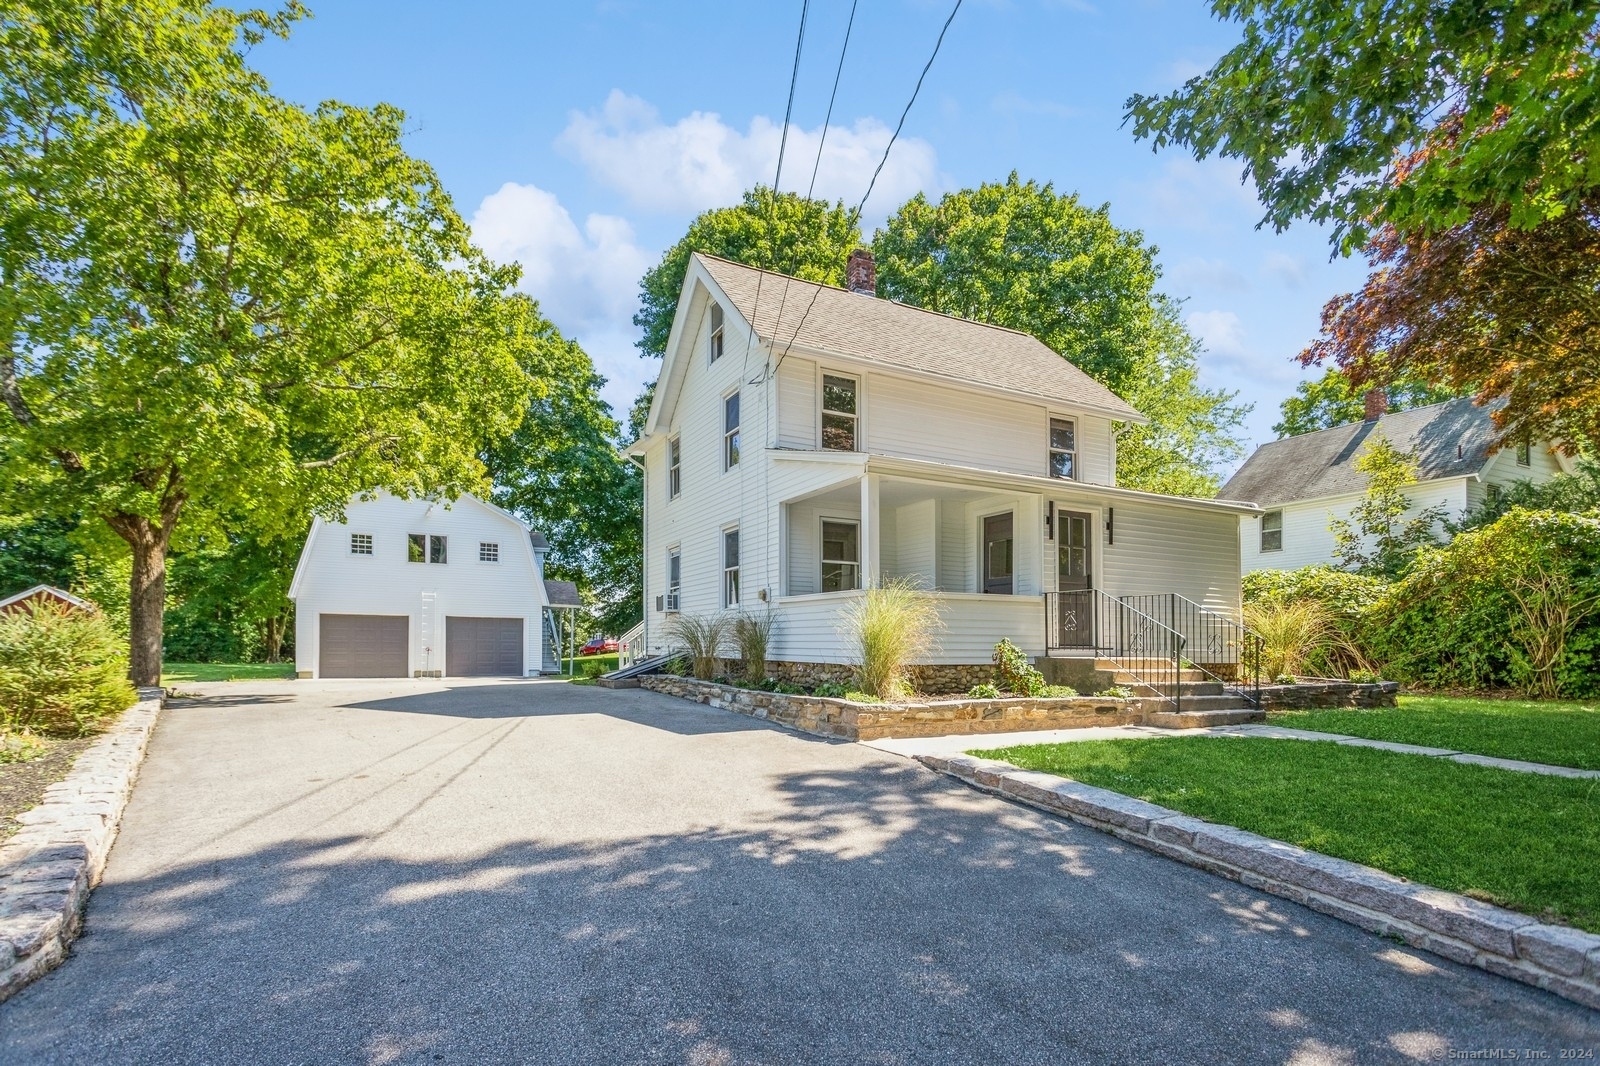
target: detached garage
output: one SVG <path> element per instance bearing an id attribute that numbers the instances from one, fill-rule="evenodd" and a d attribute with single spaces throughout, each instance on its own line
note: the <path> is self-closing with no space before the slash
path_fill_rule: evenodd
<path id="1" fill-rule="evenodd" d="M 400 498 L 382 492 L 371 499 L 351 500 L 340 523 L 316 519 L 302 551 L 290 594 L 296 605 L 296 652 L 298 676 L 316 678 L 517 677 L 558 672 L 561 664 L 545 631 L 552 625 L 551 607 L 542 571 L 547 541 L 510 514 L 470 495 L 451 501 Z"/>

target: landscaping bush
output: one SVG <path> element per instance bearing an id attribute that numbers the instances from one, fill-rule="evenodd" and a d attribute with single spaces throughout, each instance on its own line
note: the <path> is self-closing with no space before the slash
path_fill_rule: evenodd
<path id="1" fill-rule="evenodd" d="M 980 683 L 971 687 L 967 694 L 969 698 L 978 699 L 996 699 L 1000 697 L 1000 689 L 992 683 Z"/>
<path id="2" fill-rule="evenodd" d="M 1390 679 L 1439 687 L 1483 688 L 1511 685 L 1537 697 L 1569 696 L 1586 697 L 1600 694 L 1600 512 L 1568 513 L 1514 508 L 1490 525 L 1460 534 L 1450 545 L 1422 553 L 1416 566 L 1373 607 L 1363 628 L 1363 638 Z"/>
<path id="3" fill-rule="evenodd" d="M 1262 603 L 1247 604 L 1243 611 L 1245 624 L 1263 639 L 1261 673 L 1273 677 L 1310 673 L 1308 666 L 1312 659 L 1335 643 L 1336 633 L 1325 608 L 1317 600 L 1305 599 L 1280 604 Z"/>
<path id="4" fill-rule="evenodd" d="M 103 616 L 44 602 L 31 610 L 0 616 L 0 723 L 6 732 L 35 731 L 65 735 L 81 735 L 94 729 L 102 719 L 127 709 L 137 701 L 137 692 L 127 679 L 123 643 Z"/>
<path id="5" fill-rule="evenodd" d="M 1033 666 L 1028 657 L 1022 650 L 1007 639 L 1003 639 L 993 648 L 992 661 L 997 665 L 997 681 L 1001 690 L 1034 697 L 1042 695 L 1047 685 L 1042 673 Z"/>
<path id="6" fill-rule="evenodd" d="M 816 685 L 812 691 L 812 695 L 822 698 L 843 698 L 848 690 L 845 685 L 835 682 L 823 682 Z"/>
<path id="7" fill-rule="evenodd" d="M 700 680 L 710 680 L 717 674 L 717 666 L 729 633 L 729 619 L 724 615 L 718 614 L 701 616 L 680 614 L 667 619 L 664 629 L 669 639 L 681 644 L 689 660 L 693 677 Z"/>
<path id="8" fill-rule="evenodd" d="M 733 641 L 743 662 L 746 678 L 753 682 L 762 680 L 765 676 L 767 653 L 774 627 L 775 617 L 770 608 L 759 614 L 740 614 L 733 619 L 731 627 Z"/>
<path id="9" fill-rule="evenodd" d="M 583 673 L 586 678 L 593 679 L 598 679 L 606 673 L 606 668 L 605 664 L 597 660 L 591 660 L 583 664 Z"/>
<path id="10" fill-rule="evenodd" d="M 844 627 L 856 645 L 860 661 L 856 669 L 856 683 L 867 694 L 880 698 L 892 698 L 910 693 L 908 670 L 911 664 L 926 655 L 933 647 L 933 633 L 942 625 L 935 598 L 909 581 L 894 581 L 870 590 L 852 602 L 845 612 Z"/>
<path id="11" fill-rule="evenodd" d="M 1294 603 L 1309 601 L 1320 605 L 1333 632 L 1331 640 L 1309 652 L 1305 666 L 1306 672 L 1320 676 L 1338 677 L 1373 668 L 1372 656 L 1365 643 L 1365 618 L 1383 598 L 1389 584 L 1381 578 L 1347 572 L 1325 564 L 1319 564 L 1288 571 L 1260 570 L 1244 575 L 1243 598 L 1247 608 L 1257 605 L 1279 607 Z"/>

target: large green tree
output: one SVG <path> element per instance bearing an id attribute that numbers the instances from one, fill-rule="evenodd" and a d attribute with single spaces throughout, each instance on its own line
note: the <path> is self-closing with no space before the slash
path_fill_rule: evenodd
<path id="1" fill-rule="evenodd" d="M 1119 447 L 1119 479 L 1133 487 L 1191 495 L 1211 495 L 1218 489 L 1214 465 L 1241 453 L 1234 436 L 1248 408 L 1234 403 L 1234 393 L 1203 389 L 1198 383 L 1198 345 L 1180 321 L 1176 304 L 1155 289 L 1161 275 L 1155 252 L 1139 232 L 1116 228 L 1106 207 L 1090 208 L 1044 184 L 1022 182 L 1014 172 L 1007 180 L 947 194 L 936 203 L 919 194 L 900 208 L 874 238 L 880 295 L 930 309 L 1029 332 L 1147 414 L 1153 424 L 1129 429 Z"/>
<path id="2" fill-rule="evenodd" d="M 1597 0 L 1237 0 L 1213 0 L 1215 17 L 1240 24 L 1241 40 L 1206 72 L 1165 96 L 1133 96 L 1127 103 L 1135 134 L 1160 147 L 1175 143 L 1202 158 L 1215 155 L 1241 162 L 1275 228 L 1306 218 L 1329 223 L 1344 252 L 1364 246 L 1376 227 L 1389 223 L 1404 233 L 1427 232 L 1461 224 L 1478 205 L 1504 206 L 1513 225 L 1524 229 L 1567 213 L 1600 183 L 1600 8 Z"/>
<path id="3" fill-rule="evenodd" d="M 692 222 L 687 231 L 640 280 L 640 308 L 632 321 L 644 332 L 637 344 L 644 356 L 663 356 L 691 253 L 701 252 L 810 281 L 836 285 L 842 283 L 848 253 L 863 242 L 853 214 L 843 206 L 759 186 L 745 194 L 739 205 L 705 211 Z"/>
<path id="4" fill-rule="evenodd" d="M 546 389 L 529 397 L 519 424 L 511 436 L 487 443 L 482 456 L 494 487 L 494 502 L 521 517 L 548 538 L 547 577 L 573 580 L 597 609 L 596 623 L 606 632 L 621 633 L 638 621 L 641 609 L 641 480 L 636 469 L 617 450 L 620 428 L 598 393 L 604 382 L 581 346 L 564 336 L 542 316 L 535 301 L 520 296 L 507 341 L 527 376 L 545 382 Z"/>
<path id="5" fill-rule="evenodd" d="M 0 393 L 8 413 L 0 424 L 0 493 L 7 508 L 104 522 L 130 551 L 131 677 L 142 685 L 159 680 L 167 551 L 244 516 L 258 536 L 292 532 L 310 509 L 334 514 L 351 495 L 381 487 L 405 494 L 483 489 L 479 444 L 513 428 L 531 383 L 503 341 L 513 269 L 495 269 L 482 258 L 431 169 L 404 152 L 400 111 L 327 104 L 310 111 L 276 98 L 243 58 L 247 47 L 269 33 L 285 34 L 299 8 L 278 16 L 235 12 L 200 0 L 122 0 L 96 5 L 21 3 L 0 8 Z"/>
<path id="6" fill-rule="evenodd" d="M 1298 435 L 1361 420 L 1365 414 L 1365 389 L 1354 384 L 1346 374 L 1337 368 L 1329 368 L 1321 377 L 1298 383 L 1294 394 L 1280 404 L 1281 419 L 1272 429 L 1280 438 Z M 1385 387 L 1387 410 L 1402 411 L 1430 405 L 1458 397 L 1463 393 L 1412 378 L 1402 378 Z"/>

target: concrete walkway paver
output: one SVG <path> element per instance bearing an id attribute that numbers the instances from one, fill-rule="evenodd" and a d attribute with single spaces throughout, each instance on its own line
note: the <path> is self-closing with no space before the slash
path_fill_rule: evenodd
<path id="1" fill-rule="evenodd" d="M 1521 772 L 1573 778 L 1600 779 L 1600 771 L 1588 770 L 1465 753 L 1452 749 L 1421 746 L 1270 725 L 1236 725 L 1187 730 L 1173 730 L 1142 726 L 1128 726 L 1030 731 L 983 735 L 966 734 L 924 738 L 886 739 L 861 742 L 877 749 L 913 758 L 919 755 L 949 755 L 1021 745 L 1100 740 L 1153 739 L 1192 736 L 1255 737 L 1327 742 L 1449 759 L 1453 761 Z"/>
<path id="2" fill-rule="evenodd" d="M 198 685 L 207 698 L 166 708 L 74 957 L 0 1007 L 0 1063 L 346 1063 L 711 1063 L 1055 1064 L 1065 1062 L 1415 1063 L 1486 1050 L 1600 1047 L 1600 1014 L 1492 975 L 1445 962 L 1061 819 L 1010 804 L 867 745 L 825 741 L 654 693 L 520 681 L 478 684 L 405 681 Z"/>

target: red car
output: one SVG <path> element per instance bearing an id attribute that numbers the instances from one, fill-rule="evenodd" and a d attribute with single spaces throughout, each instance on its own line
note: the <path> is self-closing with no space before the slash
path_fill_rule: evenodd
<path id="1" fill-rule="evenodd" d="M 617 653 L 619 649 L 619 641 L 614 637 L 597 636 L 592 638 L 580 648 L 579 653 L 582 656 Z"/>

